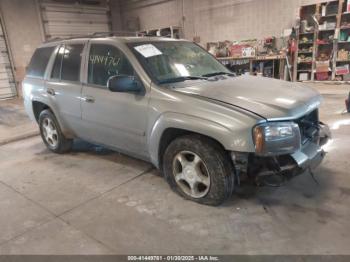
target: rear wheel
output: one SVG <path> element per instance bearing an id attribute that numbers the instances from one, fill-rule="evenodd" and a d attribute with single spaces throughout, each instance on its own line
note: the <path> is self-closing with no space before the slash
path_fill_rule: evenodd
<path id="1" fill-rule="evenodd" d="M 73 141 L 74 140 L 65 138 L 55 117 L 53 113 L 49 110 L 44 110 L 40 113 L 39 120 L 39 124 L 41 136 L 46 146 L 52 151 L 56 153 L 64 153 L 70 151 L 72 147 Z"/>
<path id="2" fill-rule="evenodd" d="M 219 205 L 232 195 L 234 184 L 234 177 L 232 164 L 224 150 L 215 142 L 207 138 L 195 135 L 191 135 L 178 138 L 170 143 L 164 154 L 163 163 L 163 170 L 166 180 L 174 191 L 186 198 L 202 204 L 213 205 Z"/>

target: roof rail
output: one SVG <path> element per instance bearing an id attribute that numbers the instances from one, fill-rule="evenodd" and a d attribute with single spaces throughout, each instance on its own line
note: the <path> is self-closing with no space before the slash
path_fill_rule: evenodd
<path id="1" fill-rule="evenodd" d="M 69 37 L 55 37 L 44 42 L 46 43 L 58 41 L 68 40 L 72 39 L 83 38 L 96 38 L 103 37 L 122 36 L 137 36 L 137 34 L 136 32 L 128 31 L 112 31 L 108 32 L 95 32 L 91 34 L 83 35 L 73 35 Z"/>
<path id="2" fill-rule="evenodd" d="M 96 32 L 91 35 L 95 37 L 112 36 L 137 36 L 137 32 L 127 31 L 111 31 L 109 32 Z"/>

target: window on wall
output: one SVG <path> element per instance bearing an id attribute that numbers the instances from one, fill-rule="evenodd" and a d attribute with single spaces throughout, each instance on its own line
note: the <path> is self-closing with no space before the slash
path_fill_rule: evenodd
<path id="1" fill-rule="evenodd" d="M 74 81 L 79 81 L 80 79 L 80 73 L 81 57 L 83 49 L 83 44 L 77 44 L 75 45 L 66 45 L 64 51 L 62 59 L 61 78 L 61 80 Z"/>
<path id="2" fill-rule="evenodd" d="M 122 75 L 134 76 L 134 71 L 130 63 L 127 59 L 125 55 L 117 48 L 113 46 L 109 45 L 101 44 L 92 44 L 90 48 L 89 60 L 88 67 L 88 83 L 96 85 L 107 86 L 108 79 L 112 76 Z"/>
<path id="3" fill-rule="evenodd" d="M 54 46 L 52 47 L 45 47 L 36 49 L 34 53 L 27 69 L 27 75 L 29 76 L 40 77 L 44 77 L 46 67 L 53 51 L 55 48 Z"/>

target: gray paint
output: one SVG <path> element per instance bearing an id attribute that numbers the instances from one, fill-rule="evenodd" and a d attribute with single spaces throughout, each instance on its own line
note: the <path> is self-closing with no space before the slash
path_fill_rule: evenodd
<path id="1" fill-rule="evenodd" d="M 50 74 L 55 53 L 51 55 L 51 60 L 47 68 L 44 80 L 28 77 L 24 79 L 24 104 L 29 115 L 33 119 L 32 101 L 39 101 L 45 103 L 51 108 L 58 120 L 66 137 L 79 137 L 135 156 L 152 162 L 155 166 L 159 167 L 159 148 L 162 135 L 167 128 L 176 128 L 205 135 L 218 141 L 227 151 L 242 152 L 256 152 L 252 137 L 252 130 L 255 125 L 268 121 L 296 119 L 318 107 L 321 101 L 320 95 L 313 89 L 303 86 L 265 78 L 247 77 L 225 77 L 216 81 L 208 81 L 202 80 L 179 83 L 171 87 L 167 86 L 158 86 L 152 83 L 134 55 L 124 43 L 128 42 L 147 41 L 169 41 L 169 39 L 135 38 L 112 38 L 69 40 L 46 45 L 58 45 L 66 43 L 85 43 L 84 55 L 82 60 L 80 82 L 75 83 L 50 79 Z M 120 49 L 128 58 L 143 83 L 145 90 L 144 94 L 114 93 L 103 87 L 93 86 L 87 83 L 87 62 L 90 43 L 101 43 L 113 45 Z M 56 95 L 52 96 L 46 92 L 50 88 L 55 90 Z M 87 103 L 86 97 L 94 98 L 94 103 Z"/>
<path id="2" fill-rule="evenodd" d="M 126 30 L 126 21 L 131 18 L 139 18 L 141 29 L 164 27 L 171 25 L 180 25 L 184 27 L 184 38 L 191 39 L 195 36 L 200 36 L 202 45 L 209 41 L 234 40 L 253 38 L 261 38 L 273 35 L 279 36 L 284 29 L 289 28 L 294 22 L 297 10 L 300 5 L 318 2 L 318 0 L 238 0 L 220 0 L 216 1 L 200 0 L 172 0 L 166 1 L 144 0 L 141 8 L 129 1 L 111 0 L 110 5 L 113 31 Z M 40 13 L 35 0 L 0 0 L 0 7 L 3 14 L 11 52 L 12 51 L 15 69 L 15 78 L 20 83 L 25 75 L 25 69 L 33 52 L 43 39 L 42 25 L 40 21 Z"/>

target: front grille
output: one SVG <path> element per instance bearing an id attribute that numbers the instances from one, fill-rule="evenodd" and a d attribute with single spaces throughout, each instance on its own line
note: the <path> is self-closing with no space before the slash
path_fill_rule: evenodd
<path id="1" fill-rule="evenodd" d="M 318 109 L 317 109 L 313 111 L 295 121 L 299 125 L 301 136 L 301 141 L 303 145 L 309 141 L 313 141 L 318 138 L 319 128 L 319 116 Z"/>

